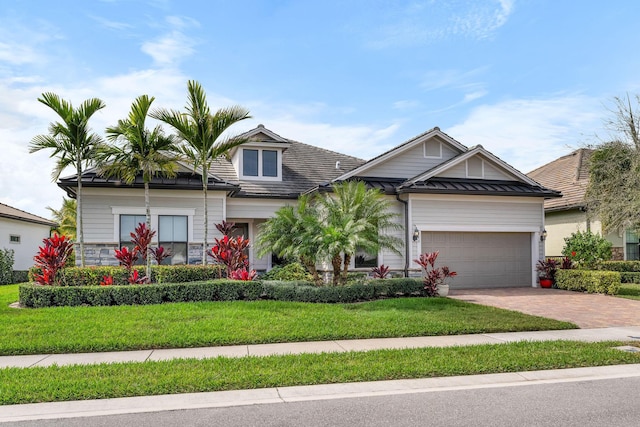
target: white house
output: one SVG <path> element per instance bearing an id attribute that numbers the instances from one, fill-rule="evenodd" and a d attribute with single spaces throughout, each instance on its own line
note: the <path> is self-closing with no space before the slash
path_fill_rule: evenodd
<path id="1" fill-rule="evenodd" d="M 544 198 L 559 197 L 561 193 L 547 189 L 479 146 L 467 148 L 436 127 L 370 160 L 366 161 L 285 138 L 260 125 L 243 135 L 251 138 L 251 142 L 234 149 L 230 159 L 220 158 L 210 170 L 208 192 L 209 229 L 223 220 L 236 222 L 242 234 L 253 240 L 260 225 L 282 206 L 294 203 L 300 194 L 312 191 L 328 191 L 333 182 L 360 179 L 370 187 L 382 190 L 388 197 L 404 228 L 398 235 L 406 242 L 403 256 L 386 251 L 376 254 L 359 254 L 353 262 L 353 268 L 369 268 L 383 263 L 407 274 L 418 265 L 411 263 L 421 252 L 440 250 L 439 261 L 459 274 L 452 283 L 453 288 L 516 286 L 536 286 L 535 263 L 545 255 L 541 242 L 544 220 Z M 112 250 L 128 241 L 134 225 L 144 220 L 144 201 L 141 178 L 131 186 L 115 179 L 105 179 L 90 170 L 82 175 L 86 255 L 87 262 L 94 264 L 116 264 Z M 203 212 L 200 176 L 185 169 L 174 179 L 156 178 L 151 184 L 152 228 L 158 231 L 158 242 L 173 249 L 173 263 L 201 263 L 203 232 L 202 218 Z M 260 259 L 250 250 L 251 267 L 262 271 L 271 267 L 272 260 L 269 255 Z M 77 176 L 60 179 L 58 185 L 74 198 L 77 186 Z"/>
<path id="2" fill-rule="evenodd" d="M 23 211 L 4 204 L 0 203 L 0 248 L 6 249 L 10 249 L 14 251 L 14 270 L 20 271 L 29 269 L 34 264 L 33 259 L 42 243 L 42 240 L 50 236 L 51 229 L 56 226 L 55 222 L 46 219 Z"/>

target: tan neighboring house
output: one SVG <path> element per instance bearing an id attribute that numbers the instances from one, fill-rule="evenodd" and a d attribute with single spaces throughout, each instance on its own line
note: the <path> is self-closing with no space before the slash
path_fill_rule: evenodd
<path id="1" fill-rule="evenodd" d="M 358 179 L 384 193 L 404 230 L 393 232 L 405 243 L 400 254 L 387 251 L 373 254 L 358 252 L 352 262 L 351 269 L 370 272 L 372 266 L 384 264 L 399 273 L 412 274 L 417 265 L 411 262 L 424 252 L 440 250 L 439 262 L 459 273 L 451 283 L 452 288 L 483 288 L 488 287 L 537 286 L 536 262 L 545 256 L 540 234 L 544 228 L 543 202 L 547 198 L 561 196 L 558 192 L 545 188 L 480 146 L 469 148 L 435 127 L 367 161 L 285 138 L 261 125 L 243 134 L 252 141 L 230 152 L 230 159 L 220 158 L 209 171 L 208 202 L 210 241 L 217 235 L 213 225 L 223 220 L 234 221 L 244 235 L 254 240 L 262 224 L 282 206 L 295 204 L 301 194 L 318 191 L 331 191 L 331 183 Z M 144 220 L 143 182 L 140 176 L 131 186 L 115 179 L 105 179 L 90 170 L 83 173 L 84 232 L 87 264 L 116 264 L 113 250 L 127 241 L 134 225 Z M 158 233 L 156 242 L 170 248 L 174 254 L 169 263 L 201 263 L 203 228 L 201 176 L 185 170 L 172 179 L 156 177 L 151 182 L 151 225 Z M 251 268 L 268 271 L 276 260 L 270 255 L 259 257 L 251 247 L 249 257 Z M 57 184 L 75 198 L 78 176 L 62 178 Z"/>
<path id="2" fill-rule="evenodd" d="M 577 231 L 587 231 L 602 234 L 602 226 L 600 221 L 588 218 L 585 206 L 585 195 L 589 180 L 589 160 L 593 150 L 581 148 L 542 166 L 528 173 L 527 175 L 544 186 L 562 192 L 562 198 L 547 199 L 544 204 L 546 237 L 545 250 L 547 256 L 560 256 L 565 243 L 564 239 Z M 638 242 L 637 235 L 633 243 L 633 236 L 629 236 L 629 250 L 625 250 L 625 237 L 622 233 L 614 232 L 603 236 L 613 244 L 613 259 L 638 259 Z"/>
<path id="3" fill-rule="evenodd" d="M 50 236 L 51 229 L 57 225 L 55 222 L 4 204 L 0 203 L 0 248 L 6 249 L 10 249 L 14 251 L 14 270 L 19 271 L 28 270 L 33 264 L 33 258 L 36 254 L 38 247 L 42 245 L 42 240 Z"/>

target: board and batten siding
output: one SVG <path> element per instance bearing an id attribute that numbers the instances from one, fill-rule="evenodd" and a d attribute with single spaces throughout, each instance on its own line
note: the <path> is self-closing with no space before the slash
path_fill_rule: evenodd
<path id="1" fill-rule="evenodd" d="M 395 221 L 403 226 L 401 230 L 381 230 L 381 233 L 385 233 L 398 238 L 405 242 L 406 231 L 404 228 L 405 221 L 404 216 L 404 205 L 396 200 L 394 197 L 388 196 L 387 199 L 390 203 L 390 212 L 391 212 L 397 215 Z M 390 267 L 394 270 L 403 270 L 405 266 L 405 246 L 399 247 L 400 255 L 389 250 L 384 250 L 379 253 L 378 260 L 378 264 L 383 264 Z"/>
<path id="2" fill-rule="evenodd" d="M 370 168 L 357 175 L 364 177 L 409 178 L 416 176 L 460 154 L 445 142 L 441 142 L 442 146 L 442 158 L 428 158 L 424 156 L 424 144 L 421 143 L 407 150 L 380 164 Z"/>
<path id="3" fill-rule="evenodd" d="M 102 243 L 117 242 L 119 214 L 132 214 L 145 215 L 144 191 L 140 189 L 99 189 L 85 188 L 83 192 L 83 207 L 84 237 L 86 243 Z M 160 190 L 150 190 L 150 198 L 152 221 L 152 228 L 157 230 L 157 215 L 176 215 L 188 213 L 189 219 L 189 233 L 190 241 L 201 242 L 204 234 L 202 193 L 198 191 Z M 208 218 L 210 239 L 216 230 L 214 225 L 224 219 L 225 207 L 225 192 L 208 192 Z"/>
<path id="4" fill-rule="evenodd" d="M 484 175 L 483 179 L 492 180 L 517 180 L 513 177 L 503 172 L 494 166 L 488 161 L 483 159 L 483 167 Z M 467 170 L 466 161 L 464 161 L 448 169 L 437 175 L 437 177 L 444 178 L 467 178 Z"/>
<path id="5" fill-rule="evenodd" d="M 249 198 L 232 198 L 226 200 L 226 217 L 232 220 L 240 222 L 243 219 L 267 219 L 273 217 L 276 211 L 282 207 L 288 205 L 294 206 L 297 204 L 297 200 L 288 200 L 284 199 L 274 200 L 257 199 Z"/>

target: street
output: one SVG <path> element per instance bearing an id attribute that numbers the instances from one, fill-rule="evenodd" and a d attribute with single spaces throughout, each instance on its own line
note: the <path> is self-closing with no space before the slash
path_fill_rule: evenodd
<path id="1" fill-rule="evenodd" d="M 170 411 L 138 414 L 7 423 L 2 426 L 66 426 L 70 427 L 127 426 L 151 427 L 178 426 L 263 426 L 346 426 L 350 427 L 367 426 L 518 426 L 637 426 L 640 419 L 640 377 L 628 378 L 499 387 L 380 396 L 363 398 L 352 398 L 191 410 Z"/>

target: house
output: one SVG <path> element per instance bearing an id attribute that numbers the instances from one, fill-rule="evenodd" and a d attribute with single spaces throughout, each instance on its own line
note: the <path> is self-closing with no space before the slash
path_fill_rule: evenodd
<path id="1" fill-rule="evenodd" d="M 544 247 L 540 243 L 544 226 L 543 205 L 545 198 L 560 197 L 560 193 L 544 187 L 479 146 L 468 148 L 435 127 L 368 161 L 287 139 L 260 125 L 242 135 L 252 140 L 230 152 L 230 159 L 220 158 L 211 169 L 208 179 L 208 206 L 210 229 L 223 220 L 236 222 L 242 234 L 254 240 L 260 225 L 282 206 L 295 203 L 300 194 L 313 191 L 327 191 L 332 183 L 347 180 L 362 180 L 370 187 L 382 190 L 405 228 L 397 234 L 406 242 L 402 255 L 386 251 L 376 254 L 357 254 L 352 267 L 370 270 L 370 266 L 384 264 L 407 275 L 418 266 L 411 262 L 422 252 L 440 250 L 440 262 L 458 273 L 452 287 L 536 286 L 535 264 L 544 254 Z M 86 256 L 89 264 L 114 264 L 113 249 L 129 240 L 129 233 L 135 224 L 144 220 L 142 178 L 128 186 L 116 179 L 105 179 L 90 170 L 82 174 Z M 174 263 L 201 263 L 203 232 L 201 178 L 186 168 L 174 178 L 154 178 L 151 184 L 152 229 L 158 230 L 158 242 L 172 250 Z M 248 256 L 253 269 L 266 270 L 272 266 L 272 256 L 258 258 L 251 249 Z M 75 198 L 77 176 L 60 179 L 58 185 Z"/>
<path id="2" fill-rule="evenodd" d="M 565 243 L 564 239 L 577 231 L 589 231 L 603 235 L 602 225 L 598 220 L 590 219 L 586 212 L 585 195 L 589 180 L 589 161 L 593 150 L 581 148 L 542 166 L 528 173 L 529 177 L 547 187 L 561 191 L 563 198 L 547 199 L 544 204 L 546 232 L 545 251 L 547 256 L 560 256 Z M 632 233 L 620 234 L 616 231 L 603 236 L 613 244 L 613 259 L 638 259 L 638 237 Z"/>
<path id="3" fill-rule="evenodd" d="M 50 236 L 51 229 L 58 225 L 54 222 L 7 205 L 0 203 L 0 248 L 5 249 L 10 249 L 14 251 L 14 270 L 19 271 L 23 271 L 27 270 L 34 265 L 33 258 L 42 244 L 42 240 Z"/>

